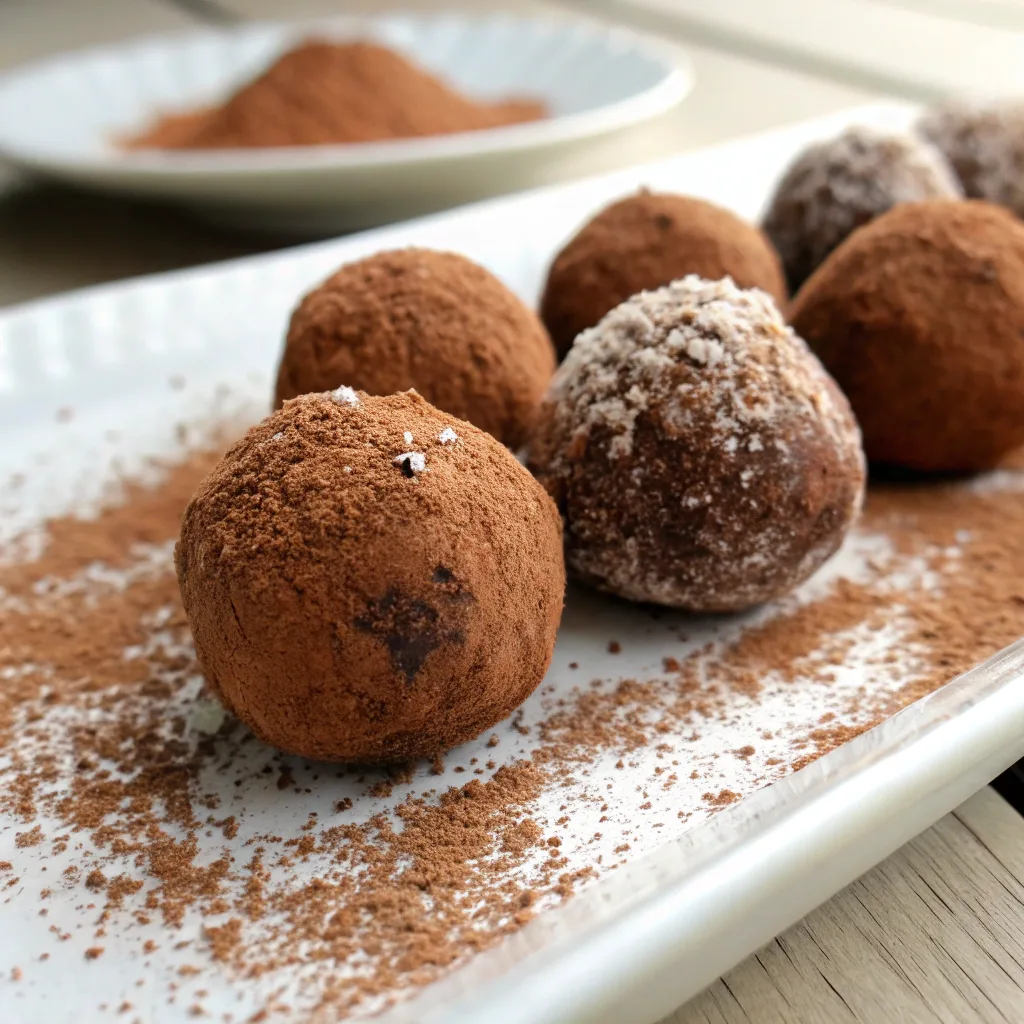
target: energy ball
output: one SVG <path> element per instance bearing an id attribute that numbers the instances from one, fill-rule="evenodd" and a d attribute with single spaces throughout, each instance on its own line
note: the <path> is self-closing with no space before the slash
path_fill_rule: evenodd
<path id="1" fill-rule="evenodd" d="M 883 133 L 860 127 L 849 129 L 833 139 L 810 146 L 785 172 L 768 207 L 763 226 L 781 256 L 790 290 L 795 292 L 834 249 L 856 229 L 899 203 L 934 198 L 958 198 L 963 194 L 950 166 L 935 148 L 913 136 Z"/>
<path id="2" fill-rule="evenodd" d="M 537 316 L 492 274 L 464 257 L 450 253 L 412 248 L 383 252 L 345 266 L 302 299 L 292 316 L 277 377 L 275 407 L 300 394 L 329 391 L 343 384 L 378 396 L 414 389 L 444 412 L 468 420 L 513 449 L 523 445 L 535 420 L 537 405 L 553 372 L 556 362 L 551 342 Z"/>
<path id="3" fill-rule="evenodd" d="M 898 206 L 849 238 L 810 279 L 795 300 L 791 316 L 794 329 L 805 338 L 849 398 L 862 428 L 868 459 L 923 471 L 970 471 L 989 467 L 1024 441 L 1024 226 L 1006 209 L 977 199 L 955 203 L 932 201 Z"/>
<path id="4" fill-rule="evenodd" d="M 1019 216 L 1024 216 L 1024 104 L 1004 102 L 995 104 L 952 103 L 929 112 L 918 124 L 919 132 L 942 152 L 954 169 L 967 197 L 984 199 L 1007 207 Z"/>
<path id="5" fill-rule="evenodd" d="M 691 276 L 628 300 L 579 337 L 552 382 L 530 450 L 530 465 L 557 502 L 565 519 L 566 565 L 579 579 L 621 597 L 702 612 L 738 611 L 779 596 L 806 579 L 836 551 L 862 505 L 865 471 L 858 429 L 846 400 L 799 337 L 788 328 L 770 296 L 758 290 L 742 290 L 729 279 L 712 282 Z"/>
<path id="6" fill-rule="evenodd" d="M 692 273 L 713 281 L 730 275 L 741 287 L 760 287 L 782 304 L 788 297 L 778 256 L 761 231 L 727 210 L 697 198 L 641 191 L 602 210 L 558 253 L 550 269 L 541 303 L 541 316 L 562 359 L 580 332 L 597 324 L 606 313 L 636 293 L 654 289 Z"/>
<path id="7" fill-rule="evenodd" d="M 345 388 L 289 401 L 236 442 L 199 488 L 185 512 L 175 559 L 180 588 L 202 670 L 222 703 L 265 741 L 287 752 L 313 759 L 377 764 L 431 756 L 473 738 L 509 714 L 537 687 L 549 665 L 562 608 L 565 578 L 560 517 L 549 497 L 512 454 L 487 433 L 436 409 L 414 392 L 376 398 Z"/>

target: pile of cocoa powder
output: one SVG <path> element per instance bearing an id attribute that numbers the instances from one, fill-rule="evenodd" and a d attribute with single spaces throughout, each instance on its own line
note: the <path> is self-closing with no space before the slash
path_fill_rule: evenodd
<path id="1" fill-rule="evenodd" d="M 202 150 L 339 144 L 438 135 L 496 127 L 537 120 L 547 115 L 540 101 L 515 98 L 493 103 L 472 100 L 391 49 L 367 42 L 336 43 L 312 39 L 283 54 L 269 68 L 217 106 L 165 115 L 136 137 L 123 141 L 128 149 Z"/>
<path id="2" fill-rule="evenodd" d="M 784 603 L 723 644 L 666 660 L 656 679 L 583 678 L 572 697 L 539 698 L 543 713 L 532 726 L 518 716 L 498 728 L 484 749 L 493 754 L 447 770 L 442 764 L 397 766 L 389 774 L 298 762 L 275 754 L 204 699 L 170 561 L 181 509 L 216 455 L 203 451 L 165 470 L 159 486 L 128 486 L 123 502 L 90 520 L 65 518 L 47 524 L 48 542 L 39 559 L 0 565 L 0 744 L 0 829 L 16 832 L 11 859 L 0 863 L 0 901 L 33 900 L 46 918 L 58 889 L 79 895 L 71 919 L 49 921 L 52 949 L 26 946 L 25 961 L 4 966 L 19 985 L 32 983 L 34 966 L 66 943 L 77 949 L 85 970 L 109 957 L 108 945 L 131 950 L 125 975 L 152 986 L 151 960 L 170 948 L 185 959 L 159 996 L 201 1015 L 212 977 L 233 979 L 260 995 L 255 1020 L 282 1014 L 337 1017 L 373 1011 L 446 973 L 631 855 L 657 792 L 671 795 L 687 776 L 705 790 L 701 808 L 678 805 L 675 822 L 651 822 L 666 839 L 696 812 L 706 816 L 843 743 L 1021 636 L 1024 623 L 1024 473 L 1009 469 L 977 481 L 890 481 L 873 483 L 860 532 L 886 538 L 887 554 L 858 578 L 837 578 L 809 599 Z M 899 688 L 879 684 L 899 658 L 889 648 L 876 655 L 848 707 L 782 737 L 787 756 L 765 759 L 739 788 L 688 758 L 687 744 L 707 724 L 776 688 L 832 685 L 858 631 L 886 629 L 897 617 L 913 669 Z M 582 793 L 602 822 L 593 836 L 580 836 L 571 805 L 594 765 L 613 763 L 628 796 L 625 816 L 610 805 L 611 781 Z M 350 798 L 324 803 L 339 776 L 379 802 L 379 814 L 356 816 Z M 290 806 L 305 808 L 292 827 L 267 833 L 259 806 Z M 763 744 L 780 739 L 763 730 L 721 757 L 755 765 Z M 894 571 L 913 564 L 921 584 L 894 591 Z M 513 736 L 528 743 L 529 758 L 509 761 L 500 755 Z M 611 843 L 615 854 L 586 858 L 587 843 Z M 304 979 L 302 999 L 280 982 L 289 972 Z M 631 769 L 640 753 L 654 751 L 653 771 Z M 108 1006 L 132 1020 L 131 999 Z M 26 886 L 46 868 L 46 884 Z"/>

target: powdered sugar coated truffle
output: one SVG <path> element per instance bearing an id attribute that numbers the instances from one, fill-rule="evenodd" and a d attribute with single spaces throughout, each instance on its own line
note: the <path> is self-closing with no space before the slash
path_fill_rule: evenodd
<path id="1" fill-rule="evenodd" d="M 900 203 L 931 198 L 957 198 L 962 192 L 951 167 L 935 148 L 911 135 L 880 132 L 870 128 L 852 127 L 832 139 L 807 148 L 785 172 L 770 203 L 763 226 L 781 256 L 790 288 L 795 292 L 832 251 L 856 229 Z"/>
<path id="2" fill-rule="evenodd" d="M 985 199 L 1007 207 L 1019 216 L 1024 216 L 1024 103 L 1003 101 L 998 103 L 962 102 L 950 103 L 928 113 L 918 124 L 919 132 L 941 151 L 954 169 L 968 197 Z"/>
<path id="3" fill-rule="evenodd" d="M 786 325 L 770 296 L 758 290 L 741 290 L 729 279 L 713 282 L 692 276 L 627 300 L 579 338 L 552 381 L 530 449 L 529 464 L 558 503 L 565 521 L 567 566 L 578 578 L 625 598 L 702 611 L 726 611 L 752 606 L 786 591 L 808 577 L 837 549 L 863 501 L 864 465 L 858 429 L 846 401 L 804 343 Z"/>

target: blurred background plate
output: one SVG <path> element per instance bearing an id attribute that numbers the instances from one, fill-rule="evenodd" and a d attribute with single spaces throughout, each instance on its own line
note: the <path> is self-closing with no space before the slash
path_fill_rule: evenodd
<path id="1" fill-rule="evenodd" d="M 63 56 L 18 69 L 0 78 L 0 154 L 20 167 L 87 187 L 189 203 L 208 215 L 234 224 L 322 233 L 343 228 L 364 227 L 554 180 L 563 161 L 577 163 L 586 147 L 627 144 L 629 130 L 676 107 L 692 87 L 692 72 L 682 52 L 626 32 L 581 20 L 533 16 L 434 14 L 331 19 L 298 23 L 261 23 L 150 39 Z M 124 152 L 113 141 L 141 129 L 158 114 L 215 102 L 265 68 L 279 53 L 312 35 L 341 39 L 372 39 L 400 51 L 473 97 L 534 96 L 546 102 L 552 115 L 544 121 L 452 135 L 347 145 L 208 152 Z"/>

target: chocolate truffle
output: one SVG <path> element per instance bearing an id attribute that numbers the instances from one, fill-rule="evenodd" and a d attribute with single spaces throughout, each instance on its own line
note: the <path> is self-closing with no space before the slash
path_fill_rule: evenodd
<path id="1" fill-rule="evenodd" d="M 786 290 L 778 257 L 762 232 L 727 210 L 697 198 L 643 191 L 603 209 L 561 250 L 551 266 L 541 303 L 541 314 L 561 359 L 565 357 L 578 333 L 595 325 L 608 311 L 640 291 L 653 289 L 693 273 L 713 281 L 729 275 L 741 287 L 761 287 L 781 303 L 786 300 Z"/>
<path id="2" fill-rule="evenodd" d="M 307 758 L 361 763 L 398 761 L 435 754 L 474 737 L 509 714 L 536 688 L 549 664 L 563 603 L 564 573 L 560 518 L 550 498 L 511 453 L 489 435 L 433 407 L 414 392 L 376 398 L 344 388 L 291 400 L 236 442 L 199 488 L 185 512 L 175 559 L 182 598 L 205 677 L 224 705 L 270 745 Z"/>
<path id="3" fill-rule="evenodd" d="M 692 275 L 662 288 L 632 297 L 579 337 L 551 384 L 530 450 L 530 465 L 557 501 L 565 519 L 567 567 L 581 580 L 622 597 L 703 612 L 737 611 L 778 596 L 806 579 L 837 549 L 856 516 L 863 496 L 864 468 L 858 429 L 845 399 L 800 338 L 787 327 L 770 296 L 758 290 L 741 290 L 729 278 L 712 283 Z"/>
<path id="4" fill-rule="evenodd" d="M 413 388 L 441 410 L 469 421 L 515 449 L 524 442 L 535 419 L 537 406 L 556 364 L 551 342 L 537 316 L 488 271 L 459 255 L 412 248 L 381 253 L 347 265 L 303 298 L 292 316 L 277 378 L 275 407 L 300 394 L 326 391 L 345 385 L 380 396 Z"/>
<path id="5" fill-rule="evenodd" d="M 917 125 L 920 133 L 942 151 L 960 179 L 964 192 L 968 197 L 984 199 L 1007 207 L 1019 216 L 1024 216 L 1024 103 L 1001 102 L 988 104 L 966 103 L 951 103 L 928 113 Z"/>
<path id="6" fill-rule="evenodd" d="M 939 200 L 898 206 L 849 238 L 808 281 L 793 303 L 792 322 L 845 391 L 861 424 L 868 459 L 920 470 L 970 471 L 990 466 L 1024 441 L 1024 226 L 1003 208 L 976 199 L 952 203 Z"/>
<path id="7" fill-rule="evenodd" d="M 877 132 L 869 128 L 854 127 L 828 141 L 818 143 L 805 150 L 785 172 L 768 207 L 763 226 L 781 256 L 790 289 L 795 292 L 830 253 L 853 231 L 899 203 L 934 198 L 958 198 L 963 194 L 950 166 L 935 148 L 913 136 Z"/>

